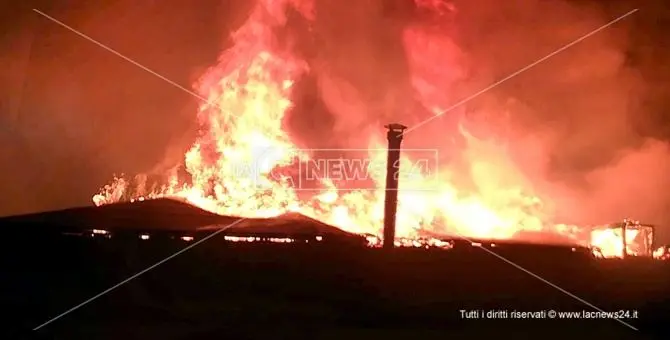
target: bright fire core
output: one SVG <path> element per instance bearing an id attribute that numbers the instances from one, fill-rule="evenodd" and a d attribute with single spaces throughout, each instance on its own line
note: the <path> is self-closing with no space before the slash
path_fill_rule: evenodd
<path id="1" fill-rule="evenodd" d="M 293 85 L 310 71 L 309 63 L 285 48 L 277 48 L 274 28 L 283 26 L 287 20 L 285 8 L 291 5 L 309 22 L 314 20 L 313 8 L 307 1 L 277 0 L 259 0 L 245 23 L 233 34 L 233 44 L 221 57 L 218 64 L 206 71 L 195 88 L 208 102 L 201 105 L 198 114 L 201 133 L 185 156 L 184 167 L 190 178 L 184 181 L 175 172 L 161 189 L 148 192 L 125 178 L 117 178 L 93 198 L 95 205 L 101 205 L 126 200 L 163 197 L 179 197 L 203 209 L 220 214 L 247 217 L 272 217 L 291 211 L 301 213 L 351 232 L 382 235 L 385 172 L 370 172 L 374 187 L 361 190 L 344 190 L 330 180 L 324 178 L 320 190 L 302 191 L 288 183 L 289 177 L 269 176 L 272 171 L 295 163 L 295 159 L 308 160 L 314 156 L 307 151 L 265 154 L 262 165 L 256 168 L 254 176 L 241 176 L 237 165 L 257 161 L 259 150 L 297 150 L 296 144 L 282 126 L 285 115 L 293 106 Z M 437 173 L 427 174 L 423 180 L 412 180 L 410 189 L 406 181 L 400 181 L 397 221 L 397 237 L 408 238 L 453 234 L 476 238 L 510 239 L 524 232 L 538 232 L 560 236 L 581 244 L 588 242 L 581 228 L 554 223 L 542 210 L 542 200 L 528 190 L 515 167 L 502 157 L 497 147 L 476 139 L 462 129 L 468 148 L 464 152 L 471 184 L 466 187 L 457 181 L 449 165 L 439 165 Z M 442 64 L 441 44 L 427 26 L 411 25 L 403 33 L 404 45 L 415 95 L 424 107 L 439 113 L 449 106 L 438 90 L 444 82 L 441 72 L 426 73 L 425 66 Z M 381 124 L 365 145 L 358 146 L 369 150 L 367 157 L 373 162 L 384 162 L 386 157 L 384 131 Z M 401 164 L 413 164 L 412 153 L 403 153 Z M 603 252 L 619 244 L 609 246 L 611 239 L 601 238 Z M 435 7 L 433 15 L 439 16 L 444 9 Z M 416 0 L 423 7 L 430 1 Z"/>

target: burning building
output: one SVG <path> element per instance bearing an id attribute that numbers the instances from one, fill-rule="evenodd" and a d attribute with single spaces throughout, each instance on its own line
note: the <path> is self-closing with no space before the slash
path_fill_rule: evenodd
<path id="1" fill-rule="evenodd" d="M 202 104 L 197 115 L 201 133 L 185 156 L 182 171 L 187 177 L 168 172 L 162 187 L 147 192 L 144 185 L 135 186 L 126 178 L 117 178 L 92 199 L 99 206 L 126 200 L 139 200 L 166 197 L 177 197 L 208 211 L 222 215 L 254 218 L 275 217 L 291 212 L 298 213 L 350 232 L 381 237 L 389 247 L 398 242 L 412 244 L 424 235 L 458 235 L 480 239 L 511 239 L 524 232 L 540 235 L 556 234 L 580 244 L 595 241 L 604 253 L 608 244 L 582 235 L 589 228 L 558 223 L 546 205 L 547 198 L 536 194 L 531 183 L 507 155 L 504 146 L 477 138 L 462 124 L 456 123 L 450 130 L 466 147 L 458 150 L 458 161 L 443 160 L 441 156 L 447 142 L 437 135 L 413 131 L 405 143 L 425 141 L 440 153 L 432 168 L 417 172 L 411 182 L 389 179 L 386 172 L 368 170 L 364 176 L 373 184 L 364 188 L 349 188 L 328 178 L 320 178 L 318 185 L 305 186 L 285 169 L 301 169 L 301 163 L 324 156 L 311 149 L 304 149 L 285 125 L 286 117 L 297 109 L 298 83 L 308 77 L 315 77 L 320 99 L 332 115 L 341 115 L 342 120 L 329 128 L 334 136 L 325 136 L 322 131 L 312 138 L 322 141 L 347 139 L 342 157 L 365 159 L 368 165 L 386 164 L 402 170 L 415 166 L 421 157 L 412 152 L 395 153 L 389 158 L 379 123 L 398 119 L 415 124 L 448 110 L 453 100 L 444 92 L 463 73 L 455 63 L 457 52 L 451 39 L 435 30 L 453 8 L 416 0 L 417 17 L 391 29 L 400 38 L 404 58 L 406 74 L 390 80 L 366 88 L 379 88 L 369 93 L 357 92 L 354 81 L 343 81 L 337 72 L 353 63 L 350 59 L 337 60 L 329 54 L 346 54 L 358 41 L 331 46 L 322 41 L 324 53 L 306 53 L 312 46 L 299 39 L 300 35 L 286 37 L 294 20 L 299 20 L 306 36 L 317 30 L 327 31 L 318 17 L 322 2 L 305 0 L 259 0 L 244 23 L 232 36 L 232 44 L 222 55 L 218 64 L 209 69 L 195 85 L 196 92 L 209 101 Z M 353 13 L 370 18 L 384 10 L 366 2 Z M 388 148 L 388 153 L 399 148 L 401 131 Z M 372 60 L 367 67 L 382 67 L 379 60 Z M 377 75 L 391 73 L 389 67 Z M 432 65 L 441 65 L 438 73 Z"/>

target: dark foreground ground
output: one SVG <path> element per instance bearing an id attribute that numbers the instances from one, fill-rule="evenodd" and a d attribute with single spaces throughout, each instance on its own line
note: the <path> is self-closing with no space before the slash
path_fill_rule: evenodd
<path id="1" fill-rule="evenodd" d="M 292 216 L 268 220 L 248 220 L 224 232 L 272 235 L 279 232 L 313 239 L 323 234 L 322 242 L 284 244 L 230 243 L 220 233 L 129 281 L 128 279 L 214 232 L 200 228 L 205 225 L 230 223 L 232 218 L 214 215 L 173 200 L 156 200 L 147 202 L 82 208 L 0 219 L 0 305 L 2 309 L 0 339 L 42 338 L 47 339 L 372 339 L 443 339 L 447 336 L 458 339 L 484 338 L 547 339 L 563 338 L 622 339 L 670 338 L 670 261 L 597 261 L 586 252 L 566 247 L 531 246 L 497 244 L 493 250 L 504 259 L 464 242 L 451 250 L 397 249 L 390 252 L 362 247 L 360 238 L 313 220 Z M 524 312 L 547 311 L 595 311 L 628 311 L 629 319 L 619 320 L 519 320 L 463 319 L 461 311 L 515 310 Z M 89 237 L 91 228 L 111 229 L 113 237 Z M 62 232 L 76 232 L 89 231 L 86 237 L 64 236 Z M 192 244 L 179 239 L 184 233 L 196 237 Z M 151 240 L 140 240 L 139 234 L 151 233 Z"/>
<path id="2" fill-rule="evenodd" d="M 143 339 L 368 338 L 444 338 L 447 334 L 460 338 L 564 338 L 568 336 L 601 339 L 640 339 L 658 337 L 670 328 L 670 266 L 656 262 L 597 262 L 582 255 L 561 250 L 541 250 L 508 251 L 503 255 L 534 274 L 528 273 L 480 249 L 453 251 L 398 249 L 392 252 L 336 245 L 331 246 L 228 244 L 218 235 L 36 331 L 32 329 L 183 248 L 185 242 L 169 241 L 160 242 L 9 235 L 4 234 L 1 261 L 3 277 L 0 303 L 3 307 L 4 338 L 87 339 Z M 612 320 L 508 320 L 462 319 L 460 310 L 507 310 L 530 311 L 545 310 L 568 311 L 594 310 L 589 304 L 605 311 L 629 310 L 638 312 L 639 318 L 623 320 L 626 324 Z"/>

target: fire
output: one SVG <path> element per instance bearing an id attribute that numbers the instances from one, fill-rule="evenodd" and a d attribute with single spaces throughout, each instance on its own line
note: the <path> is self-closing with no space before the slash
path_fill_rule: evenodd
<path id="1" fill-rule="evenodd" d="M 603 257 L 622 257 L 624 248 L 621 231 L 613 230 L 600 230 L 592 232 L 592 237 L 591 244 L 599 248 Z M 640 231 L 635 230 L 626 230 L 626 239 L 631 240 L 635 238 Z M 626 248 L 628 254 L 636 255 L 636 252 L 628 245 Z"/>
<path id="2" fill-rule="evenodd" d="M 222 55 L 218 64 L 208 70 L 196 85 L 196 89 L 208 101 L 201 105 L 197 116 L 202 132 L 185 156 L 184 167 L 190 178 L 187 182 L 174 173 L 163 187 L 147 193 L 141 185 L 131 185 L 128 179 L 119 177 L 92 198 L 97 206 L 128 199 L 139 200 L 161 197 L 178 197 L 206 210 L 220 214 L 248 217 L 270 217 L 289 212 L 298 212 L 349 231 L 376 236 L 381 235 L 385 178 L 385 173 L 371 172 L 374 188 L 344 191 L 328 179 L 323 179 L 320 190 L 305 191 L 296 186 L 289 172 L 278 176 L 276 170 L 315 157 L 308 151 L 300 151 L 282 126 L 283 117 L 292 106 L 293 85 L 311 71 L 308 62 L 278 46 L 272 28 L 286 24 L 285 6 L 294 6 L 308 21 L 314 19 L 310 3 L 287 0 L 259 0 L 246 22 L 233 36 L 234 45 Z M 521 230 L 552 232 L 576 238 L 575 227 L 552 224 L 540 198 L 535 196 L 520 172 L 507 157 L 503 147 L 492 142 L 478 140 L 462 129 L 468 146 L 464 153 L 470 182 L 467 186 L 460 184 L 454 170 L 444 166 L 432 174 L 419 174 L 423 178 L 400 183 L 397 223 L 399 239 L 417 239 L 427 232 L 434 234 L 456 234 L 468 237 L 510 239 Z M 439 40 L 435 34 L 416 25 L 406 29 L 403 37 L 412 75 L 411 83 L 422 105 L 437 113 L 449 107 L 450 99 L 440 94 L 459 75 L 456 70 L 426 74 L 427 65 L 450 58 L 442 51 L 450 49 L 448 42 Z M 368 142 L 369 159 L 373 162 L 386 162 L 385 142 L 381 128 L 379 134 L 372 134 Z M 403 155 L 401 169 L 413 163 L 411 156 Z M 597 240 L 598 245 L 607 245 L 609 241 Z M 436 15 L 441 15 L 446 9 L 440 8 Z M 423 7 L 431 2 L 420 1 Z"/>
<path id="3" fill-rule="evenodd" d="M 642 224 L 636 221 L 625 219 L 622 223 L 613 224 L 594 228 L 591 232 L 591 239 L 590 243 L 597 249 L 598 255 L 606 258 L 615 257 L 622 257 L 625 255 L 655 257 L 653 239 L 654 227 Z"/>

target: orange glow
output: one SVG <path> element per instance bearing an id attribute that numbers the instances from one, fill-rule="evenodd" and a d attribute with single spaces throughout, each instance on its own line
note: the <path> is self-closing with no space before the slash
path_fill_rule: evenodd
<path id="1" fill-rule="evenodd" d="M 608 230 L 598 230 L 592 232 L 592 237 L 591 244 L 600 249 L 603 257 L 623 257 L 623 242 L 621 230 L 606 229 Z M 633 240 L 637 235 L 639 231 L 637 230 L 626 230 L 626 236 L 627 240 Z M 636 253 L 629 245 L 627 248 L 627 254 L 632 255 L 636 255 Z"/>
<path id="2" fill-rule="evenodd" d="M 273 217 L 289 212 L 298 212 L 351 232 L 366 234 L 371 245 L 378 245 L 382 226 L 385 173 L 372 172 L 375 189 L 343 191 L 327 179 L 323 179 L 321 191 L 300 192 L 289 176 L 279 177 L 269 175 L 277 168 L 295 164 L 295 159 L 306 160 L 314 156 L 307 151 L 298 151 L 292 137 L 282 128 L 282 120 L 292 105 L 293 85 L 304 75 L 310 72 L 307 61 L 277 48 L 271 28 L 283 25 L 286 21 L 283 6 L 293 4 L 309 21 L 313 17 L 309 1 L 260 0 L 246 22 L 233 36 L 234 45 L 223 54 L 218 63 L 207 71 L 196 85 L 196 90 L 209 101 L 200 106 L 197 117 L 201 127 L 201 134 L 185 155 L 185 169 L 190 175 L 190 182 L 173 175 L 165 186 L 153 192 L 144 192 L 131 186 L 128 179 L 118 177 L 93 197 L 94 204 L 101 205 L 127 200 L 141 200 L 162 197 L 179 197 L 201 208 L 218 214 L 248 217 Z M 451 244 L 424 237 L 426 232 L 443 235 L 454 234 L 475 238 L 510 239 L 519 231 L 553 232 L 574 239 L 575 243 L 586 242 L 577 236 L 581 228 L 556 224 L 544 207 L 544 201 L 534 194 L 532 187 L 508 156 L 504 146 L 492 141 L 479 140 L 462 127 L 460 131 L 467 145 L 462 155 L 467 164 L 465 172 L 470 178 L 467 184 L 461 183 L 459 173 L 447 166 L 440 166 L 438 174 L 426 174 L 424 179 L 400 183 L 396 244 L 401 246 L 450 248 Z M 419 26 L 411 26 L 402 34 L 410 68 L 412 86 L 423 106 L 439 113 L 454 101 L 442 94 L 460 74 L 459 68 L 442 64 L 453 62 L 453 54 L 441 53 L 451 48 L 449 43 Z M 369 159 L 378 163 L 386 160 L 384 131 L 380 125 L 377 133 L 372 132 L 363 148 L 370 148 Z M 608 235 L 596 236 L 596 243 L 610 254 L 616 254 L 619 243 Z M 253 237 L 226 236 L 227 240 L 241 242 L 260 241 Z M 410 156 L 403 154 L 401 169 L 414 163 Z M 434 69 L 435 60 L 440 60 L 441 72 L 427 72 L 427 67 Z M 244 164 L 255 164 L 249 171 L 240 171 Z M 293 242 L 289 239 L 277 239 L 272 242 Z M 422 132 L 405 136 L 408 141 Z M 277 151 L 270 154 L 259 154 L 268 150 Z M 421 1 L 422 6 L 428 6 L 431 2 Z"/>
<path id="3" fill-rule="evenodd" d="M 622 223 L 594 228 L 591 232 L 591 245 L 600 250 L 599 255 L 606 258 L 615 257 L 623 257 L 624 253 L 624 243 L 622 226 L 626 225 L 625 235 L 626 243 L 626 254 L 632 256 L 645 256 L 654 257 L 653 240 L 653 227 L 644 225 L 636 221 L 625 219 Z"/>
<path id="4" fill-rule="evenodd" d="M 653 258 L 661 260 L 670 260 L 670 252 L 669 252 L 667 247 L 663 246 L 656 249 L 653 253 Z"/>

